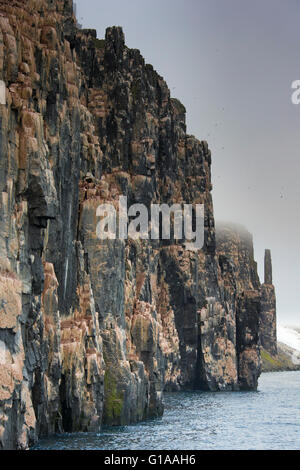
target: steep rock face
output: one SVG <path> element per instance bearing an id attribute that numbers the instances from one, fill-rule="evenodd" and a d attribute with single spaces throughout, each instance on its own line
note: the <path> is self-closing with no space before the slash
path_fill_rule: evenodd
<path id="1" fill-rule="evenodd" d="M 230 305 L 235 317 L 235 327 L 236 355 L 238 379 L 240 389 L 256 389 L 261 368 L 259 343 L 260 331 L 261 300 L 260 283 L 257 271 L 257 267 L 254 257 L 253 242 L 251 234 L 242 227 L 238 226 L 224 226 L 220 225 L 217 230 L 217 250 L 219 255 L 219 259 L 225 281 L 225 294 L 226 300 Z"/>
<path id="2" fill-rule="evenodd" d="M 77 236 L 81 152 L 84 152 L 82 132 L 87 140 L 93 131 L 91 113 L 80 103 L 79 94 L 81 77 L 65 34 L 75 25 L 71 2 L 19 1 L 14 2 L 0 1 L 0 75 L 6 86 L 6 105 L 1 105 L 0 211 L 1 319 L 0 338 L 3 351 L 3 376 L 0 382 L 0 441 L 3 448 L 27 448 L 39 435 L 64 430 L 91 430 L 102 423 L 104 379 L 104 367 L 102 343 L 90 279 L 84 268 L 84 254 Z M 93 137 L 88 149 L 92 157 L 101 153 L 97 137 Z"/>
<path id="3" fill-rule="evenodd" d="M 102 423 L 124 424 L 159 415 L 163 412 L 162 391 L 186 388 L 228 390 L 256 388 L 259 372 L 258 321 L 259 317 L 258 282 L 250 240 L 238 251 L 241 240 L 224 240 L 217 249 L 211 190 L 211 156 L 207 143 L 186 134 L 184 106 L 172 97 L 165 82 L 142 57 L 139 51 L 127 49 L 121 28 L 108 28 L 105 40 L 97 39 L 95 31 L 77 29 L 71 0 L 28 0 L 11 2 L 0 0 L 0 78 L 6 84 L 6 105 L 0 105 L 0 389 L 0 448 L 26 448 L 40 436 L 62 431 L 86 431 L 98 429 Z M 199 251 L 187 249 L 184 240 L 114 239 L 98 240 L 96 211 L 100 204 L 112 204 L 119 214 L 119 196 L 126 196 L 128 204 L 143 203 L 148 209 L 152 203 L 205 204 L 205 227 L 204 248 Z"/>
<path id="4" fill-rule="evenodd" d="M 277 358 L 276 303 L 275 288 L 272 282 L 272 263 L 270 250 L 265 250 L 265 282 L 261 285 L 257 272 L 257 266 L 254 260 L 254 254 L 252 236 L 242 226 L 232 225 L 218 225 L 217 230 L 217 250 L 223 278 L 225 282 L 225 297 L 231 304 L 236 316 L 236 346 L 239 382 L 239 389 L 256 388 L 261 367 L 259 348 L 262 347 L 263 371 L 290 368 L 282 351 Z"/>

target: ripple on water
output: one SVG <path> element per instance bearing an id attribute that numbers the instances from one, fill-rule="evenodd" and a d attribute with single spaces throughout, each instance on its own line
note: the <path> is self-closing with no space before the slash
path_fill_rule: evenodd
<path id="1" fill-rule="evenodd" d="M 230 449 L 300 449 L 300 372 L 284 372 L 280 373 L 263 374 L 259 383 L 259 392 L 224 392 L 219 393 L 193 392 L 182 392 L 165 395 L 165 412 L 162 418 L 154 419 L 135 425 L 111 428 L 104 428 L 101 433 L 71 434 L 56 436 L 41 441 L 34 449 L 125 450 L 175 450 Z"/>

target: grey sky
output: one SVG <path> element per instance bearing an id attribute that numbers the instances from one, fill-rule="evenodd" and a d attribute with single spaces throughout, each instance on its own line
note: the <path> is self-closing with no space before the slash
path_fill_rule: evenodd
<path id="1" fill-rule="evenodd" d="M 99 38 L 104 37 L 106 26 L 121 25 L 124 29 L 127 46 L 140 49 L 145 58 L 166 80 L 173 96 L 181 100 L 187 108 L 188 132 L 209 142 L 213 158 L 213 193 L 216 219 L 242 223 L 254 234 L 256 256 L 262 281 L 264 248 L 272 249 L 274 282 L 277 290 L 278 316 L 281 323 L 300 324 L 300 252 L 298 244 L 300 239 L 300 221 L 298 203 L 300 199 L 300 144 L 299 140 L 300 120 L 300 105 L 296 106 L 291 103 L 291 83 L 300 77 L 299 45 L 300 41 L 300 0 L 109 0 L 77 0 L 77 18 L 83 26 L 97 29 Z"/>

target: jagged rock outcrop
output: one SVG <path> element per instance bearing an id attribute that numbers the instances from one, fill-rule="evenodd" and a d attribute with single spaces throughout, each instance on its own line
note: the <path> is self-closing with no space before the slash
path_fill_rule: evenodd
<path id="1" fill-rule="evenodd" d="M 6 86 L 6 103 L 0 106 L 0 448 L 27 448 L 40 436 L 63 431 L 88 431 L 98 429 L 102 423 L 124 424 L 159 415 L 163 412 L 163 391 L 190 388 L 214 390 L 256 389 L 260 367 L 258 328 L 260 306 L 259 285 L 250 238 L 220 239 L 217 250 L 211 189 L 211 155 L 207 143 L 186 134 L 185 109 L 178 100 L 172 99 L 166 83 L 143 58 L 138 50 L 127 49 L 121 27 L 108 28 L 105 40 L 97 39 L 95 31 L 77 29 L 71 0 L 0 0 L 0 78 Z M 184 240 L 98 240 L 96 207 L 107 202 L 119 210 L 119 196 L 126 196 L 129 205 L 142 202 L 148 209 L 152 203 L 205 204 L 205 237 L 203 250 L 188 250 Z"/>

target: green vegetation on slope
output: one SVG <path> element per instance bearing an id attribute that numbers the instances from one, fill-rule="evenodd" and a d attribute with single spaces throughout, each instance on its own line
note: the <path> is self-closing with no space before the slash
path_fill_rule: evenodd
<path id="1" fill-rule="evenodd" d="M 115 424 L 115 419 L 118 424 L 120 417 L 122 413 L 124 402 L 123 394 L 117 390 L 116 380 L 109 370 L 106 370 L 104 379 L 105 401 L 104 409 L 105 421 L 108 424 Z"/>
<path id="2" fill-rule="evenodd" d="M 288 355 L 279 349 L 277 355 L 275 356 L 270 355 L 266 350 L 262 349 L 261 348 L 262 367 L 262 371 L 265 372 L 286 371 L 289 370 L 297 370 L 299 369 L 291 360 Z"/>

